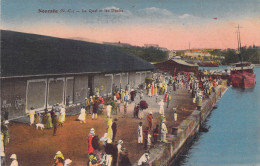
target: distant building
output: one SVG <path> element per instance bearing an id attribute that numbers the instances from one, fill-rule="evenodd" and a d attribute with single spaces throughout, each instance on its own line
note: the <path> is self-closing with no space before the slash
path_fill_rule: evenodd
<path id="1" fill-rule="evenodd" d="M 204 50 L 194 49 L 192 50 L 186 50 L 184 53 L 185 56 L 194 57 L 192 58 L 205 57 L 210 57 L 211 55 L 208 50 Z"/>
<path id="2" fill-rule="evenodd" d="M 171 60 L 166 61 L 162 62 L 161 62 L 154 64 L 157 68 L 157 69 L 161 71 L 171 73 L 169 74 L 175 75 L 179 72 L 197 72 L 198 70 L 198 65 L 190 64 L 182 60 L 178 59 L 173 59 Z"/>
<path id="3" fill-rule="evenodd" d="M 50 109 L 52 105 L 57 103 L 62 104 L 74 104 L 83 103 L 86 96 L 95 95 L 99 89 L 100 96 L 110 96 L 115 88 L 124 89 L 128 83 L 131 87 L 136 88 L 144 81 L 146 76 L 150 76 L 155 67 L 151 64 L 135 56 L 123 52 L 112 46 L 87 42 L 37 35 L 1 30 L 1 109 L 6 109 L 9 113 L 9 118 L 16 118 L 20 116 L 25 116 L 30 108 L 34 107 L 36 111 L 40 111 L 46 108 Z"/>

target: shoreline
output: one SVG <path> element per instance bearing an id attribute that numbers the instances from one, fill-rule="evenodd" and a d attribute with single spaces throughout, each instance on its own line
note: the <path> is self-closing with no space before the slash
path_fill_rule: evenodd
<path id="1" fill-rule="evenodd" d="M 150 155 L 151 157 L 149 161 L 149 165 L 163 165 L 168 166 L 166 165 L 171 165 L 177 162 L 180 156 L 179 156 L 192 141 L 196 135 L 199 131 L 200 126 L 202 125 L 213 110 L 213 108 L 225 93 L 228 89 L 226 82 L 226 81 L 222 85 L 218 86 L 215 93 L 211 94 L 210 98 L 204 101 L 202 106 L 201 111 L 195 110 L 184 120 L 179 124 L 178 128 L 177 133 L 173 134 L 168 134 L 167 137 L 168 143 L 162 144 L 157 147 L 150 150 Z M 136 162 L 132 165 L 137 166 L 137 162 Z"/>

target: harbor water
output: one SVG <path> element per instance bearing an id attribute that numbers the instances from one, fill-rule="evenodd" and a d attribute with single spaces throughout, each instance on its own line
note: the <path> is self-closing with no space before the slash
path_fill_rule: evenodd
<path id="1" fill-rule="evenodd" d="M 256 74 L 256 86 L 252 89 L 235 89 L 231 87 L 229 88 L 218 103 L 217 107 L 208 118 L 206 122 L 206 126 L 211 127 L 207 133 L 199 133 L 184 153 L 182 153 L 180 159 L 175 165 L 191 166 L 223 166 L 221 165 L 230 166 L 253 166 L 260 165 L 260 68 L 255 68 L 254 70 Z"/>

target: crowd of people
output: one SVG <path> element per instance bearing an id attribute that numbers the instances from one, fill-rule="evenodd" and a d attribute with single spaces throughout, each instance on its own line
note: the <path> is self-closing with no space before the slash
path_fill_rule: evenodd
<path id="1" fill-rule="evenodd" d="M 138 165 L 142 165 L 148 162 L 150 156 L 149 149 L 159 142 L 167 143 L 166 134 L 167 136 L 168 130 L 166 124 L 165 107 L 168 108 L 172 99 L 171 92 L 181 88 L 186 88 L 193 98 L 194 103 L 197 103 L 198 110 L 201 110 L 202 100 L 208 97 L 214 91 L 214 87 L 220 83 L 221 79 L 213 79 L 209 77 L 198 78 L 194 75 L 190 73 L 179 74 L 175 77 L 159 73 L 155 73 L 152 78 L 143 84 L 142 88 L 136 89 L 131 89 L 129 84 L 123 89 L 113 88 L 113 94 L 111 98 L 105 99 L 101 96 L 99 96 L 99 91 L 93 96 L 86 97 L 85 100 L 80 109 L 80 113 L 77 119 L 80 123 L 86 123 L 86 118 L 89 113 L 92 120 L 96 120 L 100 114 L 107 117 L 107 132 L 100 138 L 96 134 L 95 129 L 91 127 L 88 137 L 88 161 L 90 166 L 95 165 L 111 166 L 124 165 L 124 166 L 131 165 L 128 155 L 128 151 L 124 146 L 123 140 L 115 140 L 118 128 L 117 125 L 117 119 L 119 112 L 123 119 L 128 115 L 127 112 L 128 105 L 133 102 L 135 103 L 133 114 L 133 118 L 140 120 L 140 121 L 137 127 L 137 144 L 142 144 L 144 148 L 145 152 L 138 161 Z M 49 129 L 53 127 L 53 136 L 56 136 L 58 126 L 62 127 L 66 117 L 66 106 L 58 104 L 53 105 L 52 110 L 45 109 L 43 114 L 35 111 L 33 107 L 29 110 L 28 115 L 30 121 L 30 125 L 43 125 L 43 128 Z M 153 124 L 154 119 L 153 112 L 149 112 L 144 119 L 144 109 L 148 109 L 148 105 L 144 99 L 144 95 L 158 104 L 159 108 L 158 111 L 160 119 L 158 124 Z M 8 121 L 2 122 L 2 137 L 3 149 L 4 152 L 9 141 L 8 126 Z M 54 165 L 59 166 L 64 165 L 69 166 L 72 162 L 70 159 L 64 160 L 63 154 L 59 151 L 55 155 L 55 160 Z M 18 165 L 17 157 L 13 153 L 11 160 Z M 147 126 L 143 127 L 144 121 L 147 121 Z M 177 121 L 177 113 L 174 116 Z M 120 110 L 122 106 L 124 110 Z M 102 113 L 106 111 L 106 115 Z"/>

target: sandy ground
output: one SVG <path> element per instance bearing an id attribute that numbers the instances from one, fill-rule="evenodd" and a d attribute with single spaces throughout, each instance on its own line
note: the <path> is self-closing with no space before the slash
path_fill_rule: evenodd
<path id="1" fill-rule="evenodd" d="M 81 124 L 76 120 L 79 115 L 67 116 L 63 127 L 58 127 L 57 136 L 53 136 L 53 129 L 36 130 L 35 126 L 30 126 L 26 124 L 12 122 L 9 124 L 10 142 L 7 147 L 7 163 L 10 163 L 9 156 L 14 153 L 17 154 L 19 165 L 26 166 L 31 166 L 35 165 L 40 166 L 48 166 L 54 164 L 54 156 L 57 151 L 61 151 L 64 155 L 65 159 L 70 158 L 73 162 L 73 166 L 81 166 L 87 164 L 88 156 L 87 151 L 88 147 L 87 142 L 88 135 L 90 128 L 95 128 L 96 134 L 101 138 L 107 130 L 107 119 L 104 112 L 104 115 L 99 116 L 97 120 L 91 120 L 90 114 L 87 117 L 87 121 L 85 124 Z M 123 118 L 122 107 L 121 105 L 121 113 L 112 117 L 118 119 L 117 123 L 118 129 L 116 140 L 124 140 L 123 146 L 129 151 L 128 155 L 132 164 L 137 161 L 144 152 L 143 146 L 137 145 L 137 125 L 142 121 L 144 127 L 149 126 L 145 117 L 143 120 L 133 118 L 133 114 L 134 102 L 128 105 L 127 116 Z M 165 111 L 167 122 L 168 131 L 171 132 L 171 127 L 176 126 L 184 119 L 191 114 L 192 110 L 194 110 L 196 106 L 192 103 L 192 99 L 185 88 L 183 88 L 171 93 L 172 97 L 169 108 L 165 108 Z M 156 101 L 155 97 L 149 97 L 144 94 L 144 98 L 149 105 L 148 109 L 144 110 L 144 118 L 149 112 L 153 112 L 154 119 L 153 124 L 153 129 L 159 121 L 159 105 L 154 101 Z M 175 124 L 173 121 L 173 115 L 172 108 L 177 106 L 178 120 Z M 139 101 L 139 95 L 136 96 L 135 102 Z M 163 96 L 159 96 L 159 98 L 163 98 Z M 185 110 L 180 109 L 185 107 Z"/>

